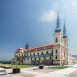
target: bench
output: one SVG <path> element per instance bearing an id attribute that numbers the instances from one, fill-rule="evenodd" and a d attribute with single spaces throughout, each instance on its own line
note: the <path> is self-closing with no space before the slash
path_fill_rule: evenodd
<path id="1" fill-rule="evenodd" d="M 6 70 L 0 70 L 0 74 L 1 72 L 5 72 L 5 75 L 6 73 L 7 75 Z"/>

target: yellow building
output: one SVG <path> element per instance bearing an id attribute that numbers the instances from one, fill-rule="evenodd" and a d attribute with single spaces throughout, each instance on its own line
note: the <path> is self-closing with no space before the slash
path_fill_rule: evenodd
<path id="1" fill-rule="evenodd" d="M 21 48 L 16 51 L 15 55 L 17 55 L 21 57 L 22 58 L 23 56 L 23 62 L 19 62 L 22 64 L 37 64 L 52 65 L 63 65 L 68 64 L 68 39 L 66 33 L 65 22 L 64 20 L 64 24 L 63 33 L 61 30 L 60 25 L 59 16 L 58 14 L 57 20 L 55 32 L 53 34 L 53 43 L 41 46 L 33 48 L 28 48 L 28 44 L 27 43 L 26 49 Z"/>

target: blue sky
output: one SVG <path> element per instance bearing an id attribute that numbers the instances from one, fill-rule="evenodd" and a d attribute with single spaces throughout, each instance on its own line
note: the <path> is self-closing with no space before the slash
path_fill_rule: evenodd
<path id="1" fill-rule="evenodd" d="M 77 50 L 76 46 L 77 42 L 77 34 L 76 36 L 77 30 L 77 0 L 0 0 L 0 60 L 9 60 L 14 57 L 14 52 L 15 54 L 16 49 L 21 48 L 25 48 L 25 44 L 28 43 L 30 48 L 46 44 L 51 43 L 53 42 L 53 38 L 52 33 L 53 35 L 56 26 L 56 22 L 57 10 L 59 10 L 60 22 L 61 29 L 63 30 L 63 26 L 64 22 L 63 23 L 64 19 L 66 21 L 66 25 L 67 33 L 69 40 L 69 52 L 76 55 L 77 54 Z"/>

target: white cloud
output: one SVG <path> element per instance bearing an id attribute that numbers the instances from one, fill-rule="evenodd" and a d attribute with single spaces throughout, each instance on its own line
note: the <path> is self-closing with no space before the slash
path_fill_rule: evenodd
<path id="1" fill-rule="evenodd" d="M 70 1 L 66 2 L 64 5 L 64 8 L 71 7 L 72 5 L 72 7 L 76 5 L 76 1 L 74 2 L 68 2 Z"/>
<path id="2" fill-rule="evenodd" d="M 64 8 L 67 8 L 67 4 L 64 4 Z"/>
<path id="3" fill-rule="evenodd" d="M 73 1 L 71 5 L 74 6 L 75 4 Z"/>
<path id="4" fill-rule="evenodd" d="M 50 11 L 45 11 L 42 13 L 41 20 L 43 22 L 53 22 L 56 18 L 56 12 L 52 10 Z"/>

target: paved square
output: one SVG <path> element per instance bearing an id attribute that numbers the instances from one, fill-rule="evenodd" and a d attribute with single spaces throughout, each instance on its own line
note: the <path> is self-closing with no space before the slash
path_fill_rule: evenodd
<path id="1" fill-rule="evenodd" d="M 0 74 L 0 77 L 77 77 L 77 73 L 76 75 L 77 69 L 77 65 L 73 65 L 75 66 L 69 68 L 57 70 L 51 69 L 44 68 L 46 69 L 39 69 L 35 70 L 33 69 L 37 67 L 24 68 L 21 69 L 21 73 L 13 74 L 12 73 L 12 69 L 6 69 L 7 73 L 6 75 Z M 1 67 L 1 69 L 2 69 L 2 68 Z"/>

